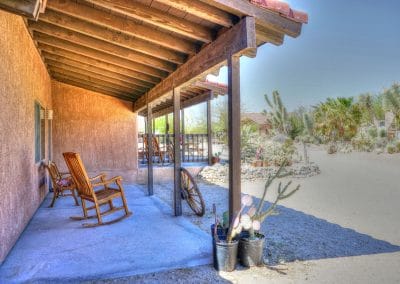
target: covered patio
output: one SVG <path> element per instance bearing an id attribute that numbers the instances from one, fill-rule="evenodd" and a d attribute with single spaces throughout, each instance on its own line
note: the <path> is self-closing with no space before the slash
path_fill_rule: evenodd
<path id="1" fill-rule="evenodd" d="M 0 58 L 4 65 L 0 72 L 0 102 L 5 110 L 0 115 L 2 131 L 0 169 L 0 240 L 0 277 L 10 281 L 39 280 L 51 269 L 46 279 L 58 279 L 56 275 L 81 279 L 138 273 L 183 265 L 194 265 L 209 261 L 211 252 L 209 236 L 184 220 L 170 217 L 183 215 L 180 188 L 181 150 L 179 138 L 181 134 L 181 110 L 185 105 L 209 100 L 212 93 L 204 92 L 198 82 L 203 82 L 208 74 L 217 72 L 222 66 L 228 66 L 229 209 L 230 217 L 240 209 L 241 188 L 240 169 L 240 56 L 255 57 L 258 46 L 268 43 L 281 46 L 286 35 L 296 37 L 300 35 L 302 24 L 307 22 L 307 14 L 291 9 L 286 3 L 266 0 L 200 0 L 196 1 L 144 0 L 131 1 L 91 0 L 66 1 L 62 0 L 42 0 L 16 1 L 0 0 Z M 63 171 L 67 170 L 61 153 L 79 152 L 90 175 L 101 172 L 124 176 L 128 204 L 135 215 L 119 223 L 94 229 L 81 229 L 79 223 L 67 219 L 72 213 L 79 214 L 80 208 L 70 206 L 67 199 L 52 209 L 45 208 L 50 184 L 44 165 L 50 160 L 55 161 Z M 172 211 L 153 196 L 153 164 L 149 159 L 146 195 L 135 185 L 138 177 L 137 118 L 139 113 L 146 115 L 149 127 L 154 117 L 167 111 L 173 111 L 174 178 Z M 65 243 L 64 251 L 51 245 L 60 242 Z M 150 142 L 153 134 L 151 127 L 147 128 L 147 138 Z M 69 271 L 62 263 L 76 261 Z M 156 254 L 161 254 L 160 262 L 154 263 Z M 98 269 L 95 263 L 110 263 Z M 151 142 L 147 153 L 153 157 Z M 112 242 L 112 247 L 103 245 L 107 241 Z M 86 256 L 91 260 L 86 262 L 82 260 Z M 178 249 L 176 256 L 172 248 Z"/>

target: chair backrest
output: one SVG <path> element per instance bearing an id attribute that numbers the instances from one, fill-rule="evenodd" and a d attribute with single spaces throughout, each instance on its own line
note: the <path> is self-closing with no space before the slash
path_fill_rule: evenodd
<path id="1" fill-rule="evenodd" d="M 53 161 L 49 161 L 47 166 L 45 167 L 47 168 L 51 178 L 53 182 L 53 184 L 58 182 L 62 177 L 56 165 Z"/>
<path id="2" fill-rule="evenodd" d="M 89 196 L 93 196 L 94 198 L 94 193 L 93 188 L 83 164 L 79 154 L 71 152 L 66 152 L 68 153 L 63 153 L 64 158 L 78 191 L 79 195 Z"/>

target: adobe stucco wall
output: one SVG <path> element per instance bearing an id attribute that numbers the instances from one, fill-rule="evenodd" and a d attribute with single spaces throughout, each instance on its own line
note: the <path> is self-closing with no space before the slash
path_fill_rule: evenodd
<path id="1" fill-rule="evenodd" d="M 115 98 L 62 83 L 53 80 L 52 89 L 54 117 L 53 122 L 53 159 L 59 166 L 61 170 L 66 170 L 66 166 L 62 156 L 63 152 L 71 151 L 80 153 L 87 171 L 93 174 L 104 172 L 114 175 L 122 175 L 125 181 L 134 181 L 137 173 L 137 137 L 136 114 L 132 112 L 132 104 Z"/>
<path id="2" fill-rule="evenodd" d="M 44 108 L 51 108 L 51 81 L 45 67 L 40 58 L 21 17 L 13 15 L 0 11 L 0 107 L 0 127 L 1 131 L 0 138 L 0 263 L 3 261 L 45 196 L 48 191 L 45 185 L 39 188 L 39 179 L 43 181 L 44 168 L 34 162 L 34 104 L 35 100 L 39 101 Z"/>

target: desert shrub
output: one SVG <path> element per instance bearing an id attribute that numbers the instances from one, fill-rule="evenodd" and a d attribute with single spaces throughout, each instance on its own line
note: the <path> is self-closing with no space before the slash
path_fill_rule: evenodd
<path id="1" fill-rule="evenodd" d="M 377 138 L 378 136 L 378 131 L 376 127 L 372 127 L 368 129 L 368 135 L 373 138 Z"/>
<path id="2" fill-rule="evenodd" d="M 400 152 L 400 141 L 397 141 L 395 145 L 396 149 L 396 152 Z"/>
<path id="3" fill-rule="evenodd" d="M 369 152 L 373 151 L 375 143 L 374 139 L 370 136 L 361 132 L 360 131 L 353 139 L 352 137 L 351 143 L 354 150 L 359 151 L 364 151 Z"/>
<path id="4" fill-rule="evenodd" d="M 327 153 L 329 154 L 333 154 L 337 153 L 338 149 L 337 145 L 335 143 L 331 143 L 327 145 Z"/>
<path id="5" fill-rule="evenodd" d="M 379 137 L 382 138 L 387 137 L 387 133 L 385 129 L 380 129 L 379 132 Z"/>
<path id="6" fill-rule="evenodd" d="M 387 143 L 388 143 L 387 138 L 383 138 L 381 137 L 377 139 L 376 142 L 375 146 L 378 148 L 380 148 L 384 149 L 386 147 Z"/>
<path id="7" fill-rule="evenodd" d="M 287 139 L 284 143 L 282 143 L 270 140 L 264 142 L 262 146 L 264 160 L 271 164 L 279 166 L 282 165 L 285 160 L 290 164 L 292 163 L 294 152 L 295 154 L 295 147 L 292 140 L 291 139 Z"/>
<path id="8" fill-rule="evenodd" d="M 386 149 L 387 153 L 392 154 L 396 153 L 396 147 L 393 145 L 387 145 Z"/>

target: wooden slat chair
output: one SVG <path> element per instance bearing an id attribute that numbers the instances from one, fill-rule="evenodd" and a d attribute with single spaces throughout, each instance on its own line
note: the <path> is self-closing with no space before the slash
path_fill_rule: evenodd
<path id="1" fill-rule="evenodd" d="M 159 158 L 159 162 L 164 163 L 164 156 L 162 151 L 161 151 L 157 137 L 153 136 L 152 138 L 153 152 L 153 156 L 157 156 Z M 149 162 L 149 149 L 147 135 L 144 135 L 143 138 L 145 153 L 147 159 Z"/>
<path id="2" fill-rule="evenodd" d="M 83 164 L 79 154 L 70 152 L 66 153 L 62 153 L 76 185 L 81 201 L 83 212 L 83 217 L 70 217 L 75 220 L 83 220 L 97 217 L 98 223 L 83 224 L 84 227 L 93 227 L 101 225 L 106 225 L 114 223 L 132 215 L 128 208 L 123 188 L 121 183 L 122 179 L 120 176 L 114 177 L 106 181 L 106 174 L 101 174 L 93 178 L 89 178 Z M 102 216 L 104 216 L 115 212 L 119 210 L 125 210 L 125 214 L 118 218 L 105 222 L 102 221 Z M 114 207 L 112 200 L 121 197 L 123 205 L 120 207 Z M 100 206 L 109 204 L 109 209 L 106 211 L 100 212 Z M 89 216 L 87 211 L 95 209 L 96 215 Z M 94 204 L 92 207 L 86 207 L 86 200 Z M 95 191 L 94 188 L 102 185 L 103 189 Z M 118 188 L 109 187 L 110 184 L 115 184 Z M 97 180 L 101 180 L 98 183 L 92 183 Z"/>
<path id="3" fill-rule="evenodd" d="M 53 186 L 53 196 L 52 201 L 49 207 L 53 207 L 55 202 L 58 197 L 63 196 L 71 196 L 74 198 L 76 206 L 80 206 L 79 205 L 75 192 L 76 187 L 70 174 L 71 173 L 61 173 L 56 165 L 53 161 L 49 161 L 47 165 L 45 165 L 45 166 L 49 173 Z M 69 191 L 71 193 L 64 193 L 65 191 Z"/>

